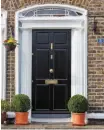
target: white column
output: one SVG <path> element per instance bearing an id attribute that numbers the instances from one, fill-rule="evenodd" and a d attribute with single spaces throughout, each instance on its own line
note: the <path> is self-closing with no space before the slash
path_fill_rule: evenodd
<path id="1" fill-rule="evenodd" d="M 83 42 L 84 46 L 84 50 L 83 48 L 84 52 L 84 56 L 83 54 L 84 58 L 83 56 L 84 60 L 84 95 L 87 99 L 87 77 L 88 69 L 87 71 L 88 67 L 88 62 L 87 64 L 88 60 L 87 62 L 88 50 L 88 43 L 87 39 L 88 41 L 87 34 L 88 36 L 87 29 L 88 29 L 87 26 L 88 26 L 87 15 L 85 18 L 84 27 L 83 38 L 84 44 Z"/>
<path id="2" fill-rule="evenodd" d="M 0 37 L 1 35 L 0 40 L 0 44 L 1 42 L 0 47 L 0 78 L 1 82 L 0 80 L 1 92 L 1 99 L 5 99 L 6 97 L 6 50 L 3 44 L 4 40 L 8 39 L 7 38 L 7 11 L 2 9 L 1 10 L 1 14 L 2 14 L 0 22 L 2 23 L 0 23 L 1 27 L 0 34 L 1 32 Z"/>
<path id="3" fill-rule="evenodd" d="M 6 98 L 6 50 L 4 45 L 3 44 L 4 40 L 6 40 L 6 30 L 7 29 L 3 28 L 1 34 L 1 50 L 2 48 L 1 52 L 1 56 L 2 58 L 0 64 L 1 62 L 1 66 L 2 70 L 0 71 L 2 75 L 1 80 L 2 78 L 1 92 L 1 98 L 4 99 Z"/>
<path id="4" fill-rule="evenodd" d="M 72 45 L 71 50 L 72 48 L 71 55 L 72 53 L 71 57 L 71 61 L 72 59 L 71 64 L 71 82 L 72 96 L 76 94 L 80 94 L 83 95 L 84 93 L 83 94 L 84 88 L 83 90 L 84 86 L 84 55 L 83 57 L 84 51 L 84 47 L 83 43 L 84 43 L 83 39 L 83 35 L 81 34 L 83 34 L 83 30 L 81 29 L 73 29 L 72 32 L 72 42 L 71 47 Z"/>
<path id="5" fill-rule="evenodd" d="M 20 61 L 19 57 L 20 53 L 20 45 L 18 46 L 16 46 L 15 53 L 15 94 L 19 94 L 20 83 L 19 85 L 20 81 L 19 79 L 21 78 L 19 78 L 20 74 L 19 76 L 20 70 L 20 64 L 19 66 Z M 15 16 L 15 39 L 18 41 L 16 42 L 20 42 L 18 43 L 21 44 L 21 42 L 19 38 L 19 27 L 18 16 L 18 12 Z"/>
<path id="6" fill-rule="evenodd" d="M 1 33 L 1 29 L 0 31 L 0 44 L 1 42 L 0 47 L 0 72 L 2 72 L 2 63 L 1 65 L 2 61 L 2 46 Z M 0 73 L 0 86 L 2 86 L 2 73 Z M 2 93 L 2 87 L 1 89 L 1 95 Z M 1 22 L 1 19 L 0 21 Z M 1 23 L 0 24 L 1 26 Z"/>
<path id="7" fill-rule="evenodd" d="M 31 101 L 31 82 L 32 84 L 31 80 L 32 81 L 31 77 L 32 61 L 32 31 L 27 29 L 26 30 L 22 30 L 22 40 L 20 53 L 21 55 L 21 57 L 20 64 L 21 62 L 20 67 L 21 65 L 20 69 L 21 67 L 20 72 L 21 79 L 20 81 L 21 87 L 20 85 L 21 91 L 21 93 L 24 94 L 28 95 Z M 31 119 L 31 109 L 29 112 L 29 119 Z"/>
<path id="8" fill-rule="evenodd" d="M 83 94 L 84 82 L 83 84 L 84 79 L 83 75 L 84 69 L 84 62 L 83 57 L 84 51 L 83 53 L 84 49 L 83 43 L 84 41 L 83 40 L 82 29 L 79 29 L 78 31 L 77 44 L 76 42 L 77 46 L 76 44 L 77 48 L 76 61 L 77 62 L 76 65 L 76 73 L 77 77 L 76 75 L 77 80 L 76 89 L 77 94 L 79 94 L 83 95 L 84 93 Z"/>
<path id="9" fill-rule="evenodd" d="M 71 71 L 72 69 L 71 73 L 72 77 L 70 78 L 72 79 L 71 81 L 72 85 L 71 83 L 72 96 L 76 94 L 80 94 L 86 97 L 87 97 L 87 42 L 85 30 L 81 29 L 73 29 L 72 32 L 72 51 L 70 52 L 72 52 Z M 86 115 L 85 121 L 86 125 L 88 122 L 87 117 Z M 87 116 L 87 113 L 86 114 Z"/>
<path id="10" fill-rule="evenodd" d="M 88 30 L 87 25 L 88 27 L 87 20 L 87 15 L 85 18 L 84 27 L 83 34 L 83 38 L 84 44 L 83 42 L 84 46 L 83 48 L 85 49 L 83 49 L 84 53 L 83 57 L 84 59 L 84 74 L 83 72 L 84 76 L 83 74 L 84 78 L 84 82 L 83 93 L 85 94 L 83 94 L 87 99 L 87 69 L 88 65 L 87 61 L 88 49 L 88 44 L 87 37 L 88 33 L 87 35 L 87 28 Z M 88 120 L 87 113 L 86 111 L 86 116 L 85 123 L 88 124 Z"/>
<path id="11" fill-rule="evenodd" d="M 76 93 L 76 57 L 77 49 L 76 45 L 77 41 L 76 37 L 78 36 L 77 30 L 76 29 L 72 29 L 71 38 L 71 96 L 75 95 Z"/>

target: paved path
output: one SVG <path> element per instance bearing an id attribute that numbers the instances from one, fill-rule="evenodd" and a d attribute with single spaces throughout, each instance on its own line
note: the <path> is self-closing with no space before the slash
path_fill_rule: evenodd
<path id="1" fill-rule="evenodd" d="M 79 130 L 78 129 L 84 130 L 85 128 L 85 130 L 87 129 L 91 130 L 89 129 L 93 130 L 97 130 L 100 129 L 104 130 L 104 125 L 93 125 L 79 126 L 72 126 L 72 124 L 70 123 L 62 123 L 64 124 L 60 123 L 58 123 L 54 124 L 56 123 L 52 124 L 40 123 L 31 123 L 33 124 L 25 125 L 3 125 L 2 124 L 1 129 L 32 129 L 30 130 L 35 129 L 69 129 L 69 130 L 73 129 L 71 130 L 75 129 Z"/>

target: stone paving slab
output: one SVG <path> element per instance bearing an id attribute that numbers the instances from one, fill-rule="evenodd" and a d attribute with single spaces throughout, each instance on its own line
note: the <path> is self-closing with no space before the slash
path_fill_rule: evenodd
<path id="1" fill-rule="evenodd" d="M 41 128 L 43 129 L 1 129 L 4 130 L 60 130 L 58 129 L 45 129 Z M 70 127 L 68 130 L 87 130 L 85 129 L 70 129 Z M 96 130 L 94 129 L 86 129 L 89 130 Z M 95 129 L 98 130 L 104 130 L 104 129 Z M 61 130 L 65 130 L 67 129 L 59 129 Z"/>
<path id="2" fill-rule="evenodd" d="M 79 126 L 74 126 L 70 123 L 62 123 L 64 124 L 60 123 L 53 124 L 39 123 L 31 123 L 33 124 L 25 125 L 2 125 L 1 128 L 2 130 L 5 129 L 5 130 L 8 129 L 22 129 L 20 130 L 25 129 L 32 129 L 30 130 L 35 129 L 70 129 L 68 130 L 74 129 L 78 129 L 76 130 L 81 129 L 81 130 L 88 129 L 95 130 L 96 128 L 96 130 L 100 129 L 104 130 L 104 125 L 93 125 Z"/>

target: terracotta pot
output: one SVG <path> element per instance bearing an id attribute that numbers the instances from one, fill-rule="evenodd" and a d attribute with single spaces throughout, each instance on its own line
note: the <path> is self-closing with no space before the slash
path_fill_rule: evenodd
<path id="1" fill-rule="evenodd" d="M 5 45 L 5 47 L 7 50 L 8 51 L 14 51 L 16 47 L 16 45 L 9 44 L 11 45 Z"/>
<path id="2" fill-rule="evenodd" d="M 85 113 L 72 113 L 72 123 L 73 125 L 84 126 L 85 124 Z"/>
<path id="3" fill-rule="evenodd" d="M 2 112 L 1 115 L 1 124 L 4 124 L 4 121 L 6 121 L 6 112 Z"/>
<path id="4" fill-rule="evenodd" d="M 15 120 L 15 124 L 18 125 L 25 125 L 29 123 L 28 120 L 28 112 L 16 112 Z"/>

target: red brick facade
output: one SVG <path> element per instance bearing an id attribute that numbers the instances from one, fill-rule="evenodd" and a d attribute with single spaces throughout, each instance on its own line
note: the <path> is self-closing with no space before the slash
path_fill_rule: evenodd
<path id="1" fill-rule="evenodd" d="M 15 23 L 15 11 L 16 11 L 22 8 L 36 4 L 43 4 L 47 3 L 56 4 L 56 3 L 61 4 L 66 4 L 73 5 L 84 8 L 88 10 L 88 98 L 90 106 L 89 111 L 92 112 L 104 112 L 104 44 L 101 45 L 97 43 L 97 38 L 104 38 L 104 0 L 1 0 L 1 7 L 8 11 L 8 37 L 10 32 L 10 28 L 11 24 L 13 27 Z M 10 52 L 8 53 L 7 54 L 7 80 L 6 93 L 6 97 L 9 101 L 10 99 L 10 95 L 12 95 L 13 96 L 15 92 L 15 54 L 14 52 Z M 98 22 L 97 26 L 97 30 L 98 34 L 94 34 L 93 28 L 94 22 L 94 17 L 92 16 L 96 16 L 95 20 Z"/>

